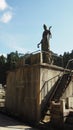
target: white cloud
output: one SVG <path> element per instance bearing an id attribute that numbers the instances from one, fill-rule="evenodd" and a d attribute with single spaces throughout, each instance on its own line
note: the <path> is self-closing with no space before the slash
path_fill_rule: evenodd
<path id="1" fill-rule="evenodd" d="M 8 8 L 9 7 L 5 0 L 0 0 L 0 10 L 2 10 L 2 11 Z"/>
<path id="2" fill-rule="evenodd" d="M 7 4 L 6 0 L 0 0 L 0 11 L 3 11 L 3 13 L 0 19 L 0 22 L 7 23 L 12 19 L 13 15 L 12 10 L 12 6 L 11 8 L 9 4 L 8 6 L 8 2 Z"/>
<path id="3" fill-rule="evenodd" d="M 12 18 L 13 15 L 12 12 L 7 12 L 5 13 L 4 13 L 0 20 L 0 21 L 4 23 L 8 23 Z"/>

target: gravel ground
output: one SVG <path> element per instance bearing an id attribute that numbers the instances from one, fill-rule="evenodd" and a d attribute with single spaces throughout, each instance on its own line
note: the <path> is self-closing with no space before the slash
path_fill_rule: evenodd
<path id="1" fill-rule="evenodd" d="M 15 120 L 15 119 L 9 117 L 0 113 L 0 130 L 38 130 L 29 126 L 27 126 L 24 124 L 20 122 Z"/>

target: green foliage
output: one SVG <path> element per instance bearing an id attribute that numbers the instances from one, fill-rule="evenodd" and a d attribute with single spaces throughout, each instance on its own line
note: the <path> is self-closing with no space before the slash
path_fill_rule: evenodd
<path id="1" fill-rule="evenodd" d="M 63 56 L 61 55 L 54 57 L 54 64 L 58 66 L 63 67 Z"/>
<path id="2" fill-rule="evenodd" d="M 61 55 L 55 58 L 54 63 L 56 65 L 61 66 L 59 67 L 64 67 L 65 68 L 66 67 L 69 60 L 72 59 L 73 59 L 73 49 L 70 54 L 69 52 L 64 52 L 63 56 Z M 73 62 L 70 62 L 69 66 L 68 67 L 69 69 L 73 69 Z"/>
<path id="3" fill-rule="evenodd" d="M 11 53 L 7 55 L 7 64 L 8 70 L 16 68 L 16 65 L 19 59 L 19 55 L 17 51 L 14 53 L 15 52 L 11 52 Z"/>
<path id="4" fill-rule="evenodd" d="M 0 57 L 0 65 L 4 65 L 6 63 L 6 59 L 2 54 Z"/>
<path id="5" fill-rule="evenodd" d="M 1 84 L 5 83 L 6 77 L 6 70 L 5 69 L 6 59 L 2 54 L 0 57 L 0 84 Z"/>
<path id="6" fill-rule="evenodd" d="M 19 59 L 19 55 L 17 51 L 15 52 L 11 52 L 11 53 L 7 55 L 7 58 L 2 55 L 0 57 L 0 84 L 6 84 L 7 71 L 11 70 L 16 68 L 16 65 Z"/>

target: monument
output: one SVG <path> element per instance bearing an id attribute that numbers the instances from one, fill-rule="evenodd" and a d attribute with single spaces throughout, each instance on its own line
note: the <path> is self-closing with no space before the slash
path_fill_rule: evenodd
<path id="1" fill-rule="evenodd" d="M 48 30 L 47 27 L 45 24 L 43 25 L 44 31 L 42 35 L 42 38 L 40 42 L 40 43 L 37 44 L 38 49 L 40 44 L 41 45 L 41 49 L 43 57 L 43 62 L 50 63 L 51 65 L 52 61 L 52 57 L 50 49 L 50 38 L 52 38 L 51 30 L 49 30 L 53 27 L 51 25 Z"/>

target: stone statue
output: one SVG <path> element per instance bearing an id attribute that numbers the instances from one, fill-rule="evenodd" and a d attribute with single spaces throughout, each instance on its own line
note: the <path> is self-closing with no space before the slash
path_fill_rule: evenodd
<path id="1" fill-rule="evenodd" d="M 42 35 L 42 39 L 41 42 L 37 45 L 38 49 L 40 44 L 41 44 L 41 50 L 44 51 L 49 51 L 50 49 L 49 41 L 52 36 L 51 31 L 50 30 L 52 26 L 49 27 L 49 30 L 48 30 L 46 25 L 45 24 L 43 25 L 44 31 Z"/>
<path id="2" fill-rule="evenodd" d="M 42 35 L 42 39 L 40 43 L 38 44 L 37 45 L 38 49 L 40 44 L 41 44 L 41 48 L 43 60 L 43 63 L 47 63 L 52 64 L 53 63 L 52 60 L 53 62 L 52 58 L 52 54 L 50 50 L 50 47 L 49 42 L 51 37 L 52 39 L 52 35 L 50 30 L 52 26 L 48 27 L 50 28 L 48 30 L 47 27 L 45 24 L 43 25 L 44 31 Z"/>

